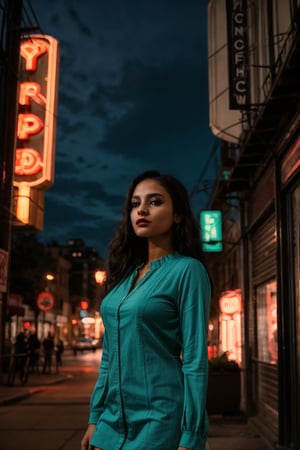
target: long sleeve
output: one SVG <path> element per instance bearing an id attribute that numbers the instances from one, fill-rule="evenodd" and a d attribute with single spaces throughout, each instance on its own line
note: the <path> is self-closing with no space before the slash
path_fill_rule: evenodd
<path id="1" fill-rule="evenodd" d="M 90 411 L 88 423 L 93 424 L 97 423 L 98 419 L 104 410 L 103 406 L 104 402 L 108 389 L 108 344 L 105 332 L 104 334 L 103 344 L 102 351 L 102 356 L 100 365 L 99 374 L 97 381 L 94 387 L 90 402 Z"/>
<path id="2" fill-rule="evenodd" d="M 183 364 L 182 368 L 184 377 L 184 405 L 182 420 L 181 424 L 182 434 L 180 442 L 180 446 L 190 448 L 194 450 L 204 450 L 208 431 L 208 416 L 206 410 L 206 402 L 208 375 L 207 334 L 209 311 L 209 307 L 211 295 L 211 287 L 207 272 L 203 266 L 196 261 L 187 267 L 183 274 L 180 287 L 179 308 L 181 327 L 183 352 Z"/>

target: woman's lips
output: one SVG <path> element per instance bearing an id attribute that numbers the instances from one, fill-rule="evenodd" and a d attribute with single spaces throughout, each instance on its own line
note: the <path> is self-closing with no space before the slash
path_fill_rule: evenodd
<path id="1" fill-rule="evenodd" d="M 151 223 L 145 219 L 139 219 L 136 223 L 137 226 L 142 227 L 148 226 Z"/>

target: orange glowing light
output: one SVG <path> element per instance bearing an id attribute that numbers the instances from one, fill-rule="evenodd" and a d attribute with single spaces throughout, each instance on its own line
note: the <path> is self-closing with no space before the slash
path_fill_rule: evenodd
<path id="1" fill-rule="evenodd" d="M 87 310 L 89 305 L 88 301 L 84 300 L 80 302 L 80 308 L 83 310 Z"/>
<path id="2" fill-rule="evenodd" d="M 106 272 L 102 270 L 97 270 L 95 273 L 95 279 L 98 284 L 102 285 L 106 280 Z"/>

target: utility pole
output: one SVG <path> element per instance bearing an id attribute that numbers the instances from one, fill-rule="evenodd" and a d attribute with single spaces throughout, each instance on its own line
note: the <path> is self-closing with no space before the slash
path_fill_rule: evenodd
<path id="1" fill-rule="evenodd" d="M 8 276 L 4 276 L 0 288 L 0 355 L 3 355 L 5 332 L 5 319 L 7 304 L 10 254 L 12 225 L 12 211 L 13 183 L 16 140 L 17 118 L 18 90 L 19 56 L 21 32 L 22 4 L 22 0 L 6 0 L 4 13 L 6 26 L 6 32 L 4 48 L 3 75 L 2 82 L 0 86 L 1 91 L 0 118 L 0 230 L 0 268 L 2 274 L 6 272 Z M 2 358 L 0 358 L 0 383 L 2 380 Z M 1 264 L 1 254 L 2 256 L 2 267 Z"/>

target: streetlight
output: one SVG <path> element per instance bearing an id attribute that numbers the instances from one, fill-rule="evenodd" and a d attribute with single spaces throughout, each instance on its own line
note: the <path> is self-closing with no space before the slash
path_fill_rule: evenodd
<path id="1" fill-rule="evenodd" d="M 53 291 L 53 287 L 52 283 L 55 279 L 55 276 L 50 272 L 48 272 L 44 274 L 44 279 L 46 280 L 46 284 L 44 290 L 44 292 L 41 292 L 37 298 L 37 302 L 38 306 L 39 309 L 42 314 L 42 337 L 46 336 L 46 332 L 45 328 L 46 322 L 46 313 L 50 312 L 53 309 L 55 300 L 54 298 Z"/>
<path id="2" fill-rule="evenodd" d="M 97 284 L 103 285 L 103 284 L 106 280 L 106 271 L 102 270 L 97 270 L 95 273 L 95 279 Z"/>
<path id="3" fill-rule="evenodd" d="M 45 276 L 46 280 L 49 281 L 53 281 L 55 277 L 54 276 L 53 274 L 49 273 L 48 272 Z"/>
<path id="4" fill-rule="evenodd" d="M 106 279 L 106 271 L 97 269 L 95 273 L 95 278 L 96 282 L 99 286 L 99 298 L 101 304 L 104 292 L 103 291 L 103 284 L 105 283 Z M 100 341 L 101 342 L 103 338 L 104 331 L 104 327 L 102 319 L 99 313 L 96 313 L 95 320 L 95 337 L 97 337 Z"/>

